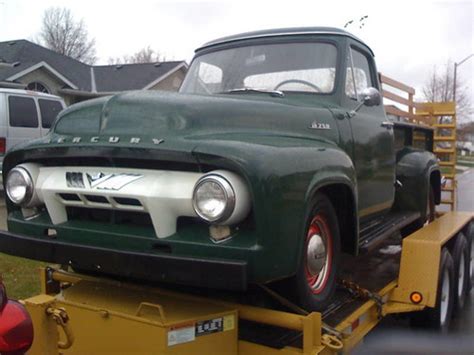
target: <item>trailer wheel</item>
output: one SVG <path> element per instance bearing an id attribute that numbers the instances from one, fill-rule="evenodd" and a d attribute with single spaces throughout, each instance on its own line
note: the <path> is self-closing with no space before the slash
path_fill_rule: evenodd
<path id="1" fill-rule="evenodd" d="M 448 330 L 452 316 L 454 301 L 454 278 L 455 276 L 453 260 L 448 250 L 444 246 L 441 253 L 441 256 L 437 293 L 436 298 L 436 304 L 434 308 L 427 308 L 420 312 L 416 312 L 411 315 L 411 324 L 416 327 L 427 327 L 438 330 L 444 333 Z"/>
<path id="2" fill-rule="evenodd" d="M 454 304 L 453 315 L 455 315 L 462 311 L 464 307 L 468 292 L 470 273 L 470 252 L 466 238 L 461 231 L 456 238 L 454 246 L 452 250 L 455 274 L 454 291 Z"/>
<path id="3" fill-rule="evenodd" d="M 468 224 L 468 225 L 464 230 L 464 234 L 465 234 L 468 245 L 469 258 L 469 267 L 467 292 L 471 291 L 474 285 L 474 255 L 472 251 L 472 245 L 474 238 L 474 222 L 472 222 Z"/>
<path id="4" fill-rule="evenodd" d="M 290 290 L 294 290 L 297 303 L 308 311 L 320 311 L 327 307 L 331 301 L 336 287 L 336 281 L 339 267 L 340 251 L 340 236 L 337 216 L 334 208 L 331 202 L 324 194 L 318 193 L 315 197 L 306 219 L 304 240 L 303 245 L 303 252 L 296 276 L 290 279 Z"/>

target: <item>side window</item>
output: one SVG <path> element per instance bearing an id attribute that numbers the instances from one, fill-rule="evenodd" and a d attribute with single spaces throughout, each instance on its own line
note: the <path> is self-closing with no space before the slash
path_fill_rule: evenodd
<path id="1" fill-rule="evenodd" d="M 35 102 L 33 98 L 16 96 L 9 96 L 9 107 L 10 125 L 14 127 L 27 127 L 34 128 L 38 127 L 38 118 L 36 106 Z"/>
<path id="2" fill-rule="evenodd" d="M 358 50 L 351 48 L 348 59 L 348 64 L 346 78 L 346 82 L 345 91 L 347 96 L 356 100 L 363 89 L 374 86 L 372 81 L 371 72 L 369 64 L 368 58 Z"/>
<path id="3" fill-rule="evenodd" d="M 199 78 L 206 84 L 220 84 L 222 81 L 222 69 L 214 65 L 203 62 L 200 64 L 199 71 Z"/>
<path id="4" fill-rule="evenodd" d="M 57 115 L 63 108 L 59 101 L 43 99 L 38 99 L 41 114 L 42 124 L 42 128 L 50 128 L 55 119 Z"/>

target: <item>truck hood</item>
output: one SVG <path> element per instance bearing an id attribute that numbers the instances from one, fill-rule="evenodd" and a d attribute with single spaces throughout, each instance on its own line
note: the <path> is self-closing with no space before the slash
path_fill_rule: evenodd
<path id="1" fill-rule="evenodd" d="M 40 139 L 15 146 L 5 157 L 4 172 L 22 161 L 39 161 L 43 164 L 71 164 L 140 166 L 137 161 L 181 163 L 196 166 L 203 164 L 223 166 L 224 161 L 239 165 L 262 166 L 287 153 L 293 157 L 304 149 L 334 147 L 339 137 L 333 109 L 320 104 L 295 102 L 294 98 L 289 99 L 266 97 L 262 94 L 245 96 L 205 96 L 158 92 L 132 92 L 83 102 L 72 106 L 61 113 L 49 135 Z M 309 128 L 313 122 L 329 124 L 330 129 L 320 130 Z M 173 169 L 181 170 L 185 167 L 173 165 Z M 147 163 L 157 167 L 157 163 Z"/>
<path id="2" fill-rule="evenodd" d="M 139 138 L 139 145 L 149 143 L 154 139 L 168 141 L 177 139 L 198 141 L 220 139 L 237 139 L 247 140 L 251 137 L 265 135 L 292 136 L 304 139 L 325 139 L 334 140 L 337 136 L 337 130 L 330 110 L 321 104 L 309 105 L 296 104 L 285 98 L 267 98 L 263 94 L 245 96 L 239 95 L 206 96 L 159 92 L 130 92 L 109 97 L 93 100 L 76 105 L 62 112 L 53 129 L 53 133 L 58 135 L 83 137 L 96 136 L 106 140 L 112 137 L 117 137 L 124 142 L 133 137 Z M 313 122 L 329 124 L 333 129 L 324 131 L 319 131 L 308 129 Z"/>

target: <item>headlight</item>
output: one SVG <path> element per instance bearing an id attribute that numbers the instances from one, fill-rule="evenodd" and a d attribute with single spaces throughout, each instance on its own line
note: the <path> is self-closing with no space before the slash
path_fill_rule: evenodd
<path id="1" fill-rule="evenodd" d="M 21 167 L 14 167 L 8 174 L 6 184 L 6 192 L 8 197 L 14 204 L 21 205 L 27 205 L 31 200 L 33 196 L 34 190 L 34 186 L 33 181 L 29 173 L 25 168 Z"/>
<path id="2" fill-rule="evenodd" d="M 222 177 L 217 175 L 207 175 L 200 179 L 195 186 L 193 194 L 193 206 L 196 213 L 203 219 L 209 222 L 219 222 L 224 221 L 230 217 L 235 208 L 235 193 L 232 187 L 228 181 Z"/>

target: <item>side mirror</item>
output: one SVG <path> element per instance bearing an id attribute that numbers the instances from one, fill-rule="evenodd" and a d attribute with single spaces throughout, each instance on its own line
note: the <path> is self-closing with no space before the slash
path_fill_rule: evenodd
<path id="1" fill-rule="evenodd" d="M 376 89 L 372 87 L 371 87 L 364 89 L 361 93 L 361 95 L 362 101 L 364 105 L 369 107 L 373 106 L 377 106 L 381 104 L 382 98 L 380 92 Z"/>
<path id="2" fill-rule="evenodd" d="M 379 91 L 372 87 L 371 87 L 363 89 L 360 95 L 361 101 L 355 109 L 349 112 L 348 113 L 349 118 L 350 118 L 354 117 L 359 109 L 364 105 L 369 107 L 373 106 L 377 106 L 381 104 L 382 100 L 382 97 Z"/>

